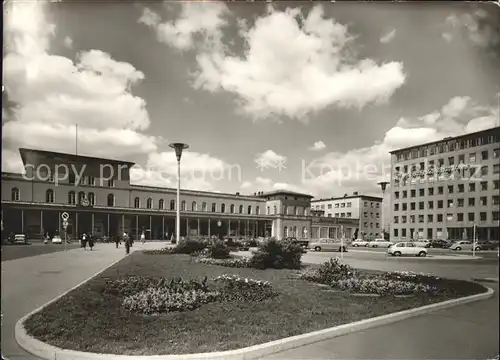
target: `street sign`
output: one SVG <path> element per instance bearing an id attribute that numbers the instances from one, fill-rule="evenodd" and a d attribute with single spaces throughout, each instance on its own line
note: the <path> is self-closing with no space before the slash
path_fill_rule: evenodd
<path id="1" fill-rule="evenodd" d="M 62 224 L 62 225 L 65 231 L 67 229 L 68 223 L 65 219 Z"/>
<path id="2" fill-rule="evenodd" d="M 220 227 L 222 224 L 220 220 L 217 222 L 217 226 Z"/>
<path id="3" fill-rule="evenodd" d="M 67 212 L 63 212 L 61 215 L 61 218 L 65 221 L 67 221 L 68 217 L 69 219 L 69 214 Z"/>

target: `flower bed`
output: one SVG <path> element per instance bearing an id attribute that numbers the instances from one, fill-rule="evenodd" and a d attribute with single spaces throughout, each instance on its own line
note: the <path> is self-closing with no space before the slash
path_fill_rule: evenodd
<path id="1" fill-rule="evenodd" d="M 194 262 L 209 265 L 215 265 L 227 267 L 240 268 L 251 268 L 251 262 L 250 258 L 224 259 L 217 259 L 206 257 L 197 257 Z"/>
<path id="2" fill-rule="evenodd" d="M 337 289 L 354 293 L 365 294 L 376 294 L 385 296 L 390 295 L 406 295 L 418 293 L 425 294 L 434 294 L 435 290 L 429 286 L 402 280 L 387 280 L 379 278 L 375 278 L 371 279 L 367 278 L 360 278 L 353 277 L 346 279 L 342 279 L 331 282 L 332 287 Z"/>

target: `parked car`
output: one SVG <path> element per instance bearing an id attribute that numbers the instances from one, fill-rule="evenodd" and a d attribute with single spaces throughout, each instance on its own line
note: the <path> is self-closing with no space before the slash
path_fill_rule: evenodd
<path id="1" fill-rule="evenodd" d="M 418 247 L 422 247 L 427 248 L 430 243 L 430 240 L 424 239 L 418 239 L 413 241 L 413 243 Z"/>
<path id="2" fill-rule="evenodd" d="M 293 243 L 300 245 L 302 248 L 307 249 L 307 248 L 309 244 L 309 240 L 307 239 L 288 238 L 286 238 L 288 239 Z"/>
<path id="3" fill-rule="evenodd" d="M 387 251 L 388 254 L 394 256 L 416 256 L 425 257 L 427 254 L 427 248 L 420 246 L 416 246 L 415 242 L 399 242 L 390 247 Z"/>
<path id="4" fill-rule="evenodd" d="M 437 240 L 432 240 L 425 246 L 428 248 L 438 248 L 445 249 L 450 247 L 451 246 L 451 242 L 446 240 L 439 239 Z"/>
<path id="5" fill-rule="evenodd" d="M 62 244 L 62 240 L 60 236 L 58 235 L 54 235 L 56 236 L 53 236 L 52 240 L 52 244 Z"/>
<path id="6" fill-rule="evenodd" d="M 499 244 L 494 242 L 488 241 L 481 241 L 476 244 L 480 247 L 480 250 L 494 250 L 499 248 Z"/>
<path id="7" fill-rule="evenodd" d="M 457 251 L 463 250 L 467 250 L 469 251 L 473 250 L 473 245 L 471 241 L 461 240 L 463 241 L 457 241 L 453 243 L 450 247 L 450 250 Z M 474 248 L 474 250 L 478 251 L 482 249 L 481 248 L 477 243 Z"/>
<path id="8" fill-rule="evenodd" d="M 342 241 L 336 239 L 322 238 L 317 240 L 309 242 L 309 246 L 308 247 L 309 249 L 313 249 L 316 251 L 323 251 L 321 250 L 330 251 L 340 251 L 347 252 L 347 245 L 345 241 L 342 244 Z"/>
<path id="9" fill-rule="evenodd" d="M 369 242 L 370 242 L 369 240 L 359 239 L 354 239 L 356 240 L 352 241 L 351 246 L 356 247 L 364 247 L 368 246 Z"/>
<path id="10" fill-rule="evenodd" d="M 12 236 L 8 239 L 10 243 L 15 244 L 28 244 L 27 238 L 25 234 L 16 234 L 14 235 L 10 235 Z"/>
<path id="11" fill-rule="evenodd" d="M 369 242 L 367 246 L 372 248 L 376 248 L 380 247 L 385 248 L 391 247 L 393 244 L 391 241 L 380 238 L 374 240 Z"/>

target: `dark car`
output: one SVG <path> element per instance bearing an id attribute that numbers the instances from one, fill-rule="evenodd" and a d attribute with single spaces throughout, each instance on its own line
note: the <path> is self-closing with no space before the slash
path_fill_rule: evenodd
<path id="1" fill-rule="evenodd" d="M 476 244 L 480 247 L 481 250 L 496 250 L 499 246 L 499 244 L 494 242 L 488 241 L 480 241 Z"/>
<path id="2" fill-rule="evenodd" d="M 452 243 L 446 240 L 432 240 L 425 246 L 428 248 L 438 248 L 445 249 L 450 247 Z"/>

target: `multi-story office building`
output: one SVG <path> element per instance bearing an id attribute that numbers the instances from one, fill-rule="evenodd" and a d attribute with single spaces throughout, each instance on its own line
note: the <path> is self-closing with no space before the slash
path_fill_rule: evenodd
<path id="1" fill-rule="evenodd" d="M 406 148 L 391 152 L 393 170 L 391 176 L 391 238 L 398 240 L 417 238 L 438 239 L 473 239 L 474 225 L 478 240 L 499 240 L 499 210 L 500 142 L 500 126 L 491 129 Z"/>
<path id="2" fill-rule="evenodd" d="M 130 162 L 27 149 L 19 149 L 25 168 L 25 174 L 2 173 L 2 212 L 3 234 L 16 233 L 25 233 L 31 238 L 39 238 L 43 235 L 63 234 L 61 214 L 65 211 L 70 215 L 67 228 L 70 237 L 80 237 L 83 232 L 112 237 L 121 234 L 125 231 L 135 236 L 145 231 L 147 238 L 156 239 L 170 238 L 175 232 L 176 200 L 176 189 L 170 188 L 134 185 L 130 183 L 130 169 L 134 164 Z M 286 237 L 311 238 L 312 219 L 310 211 L 311 195 L 282 190 L 270 192 L 259 192 L 248 195 L 222 193 L 181 189 L 181 236 L 275 236 L 280 239 Z M 341 228 L 342 221 L 329 226 L 333 228 Z"/>
<path id="3" fill-rule="evenodd" d="M 328 217 L 357 219 L 358 223 L 358 237 L 362 237 L 372 238 L 377 236 L 381 233 L 382 227 L 381 219 L 382 211 L 382 198 L 362 195 L 355 192 L 350 196 L 346 194 L 342 197 L 338 197 L 325 199 L 320 199 L 311 201 L 311 208 L 317 210 L 324 210 L 323 216 Z"/>

